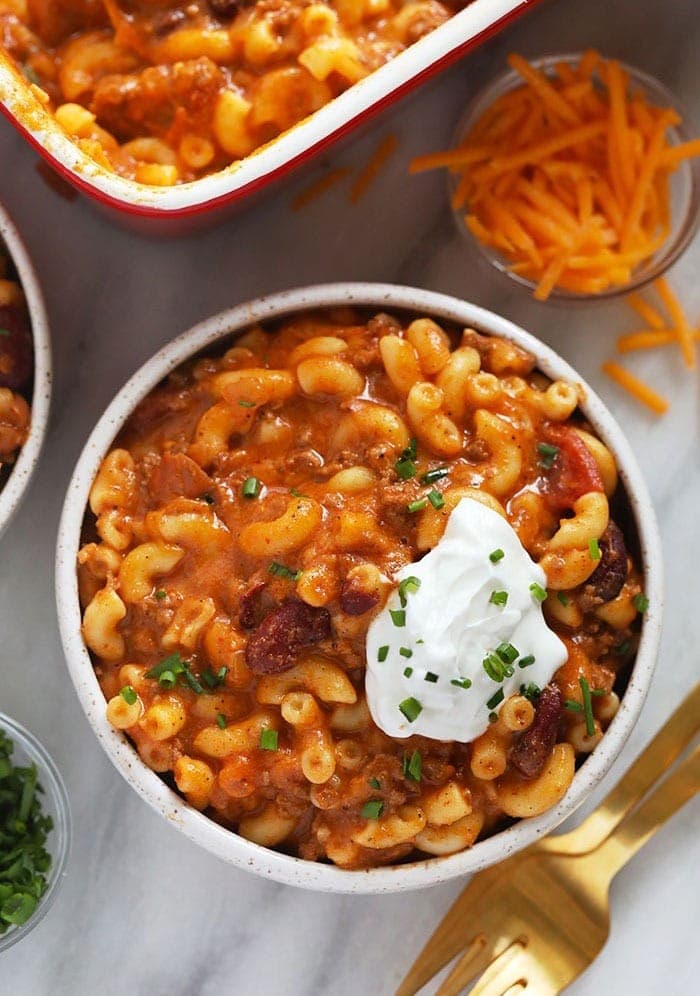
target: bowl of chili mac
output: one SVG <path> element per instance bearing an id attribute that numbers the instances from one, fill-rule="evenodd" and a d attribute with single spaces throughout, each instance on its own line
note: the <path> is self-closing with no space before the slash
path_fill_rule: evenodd
<path id="1" fill-rule="evenodd" d="M 30 259 L 19 234 L 8 214 L 0 204 L 0 535 L 21 502 L 38 461 L 46 429 L 51 388 L 51 363 L 48 325 L 42 294 Z"/>
<path id="2" fill-rule="evenodd" d="M 330 892 L 383 892 L 423 887 L 487 866 L 536 840 L 570 815 L 605 774 L 635 723 L 650 683 L 658 645 L 662 599 L 661 555 L 654 515 L 643 480 L 621 430 L 598 398 L 556 353 L 502 317 L 450 297 L 398 286 L 350 283 L 311 287 L 265 297 L 216 316 L 181 335 L 143 366 L 117 395 L 87 441 L 67 492 L 57 547 L 57 599 L 63 647 L 80 702 L 103 748 L 128 782 L 161 814 L 193 840 L 233 864 L 284 882 Z"/>
<path id="3" fill-rule="evenodd" d="M 525 11 L 540 0 L 373 0 L 372 4 L 267 0 L 242 4 L 232 0 L 168 1 L 156 4 L 86 4 L 78 0 L 37 3 L 0 5 L 0 109 L 61 175 L 91 197 L 127 216 L 167 219 L 200 214 L 247 197 L 289 171 Z"/>

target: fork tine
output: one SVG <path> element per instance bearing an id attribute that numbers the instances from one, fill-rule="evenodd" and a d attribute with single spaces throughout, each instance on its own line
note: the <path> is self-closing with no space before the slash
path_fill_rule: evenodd
<path id="1" fill-rule="evenodd" d="M 485 935 L 479 935 L 472 942 L 467 949 L 459 958 L 448 975 L 435 993 L 435 996 L 456 996 L 467 986 L 469 982 L 484 971 L 494 959 L 498 955 L 502 952 L 504 946 L 502 942 L 498 947 L 488 944 Z"/>
<path id="2" fill-rule="evenodd" d="M 531 966 L 531 958 L 526 949 L 521 942 L 516 941 L 508 947 L 497 957 L 491 962 L 470 992 L 470 996 L 502 996 L 520 984 L 526 983 Z M 537 996 L 555 996 L 556 990 L 547 991 L 537 988 Z"/>

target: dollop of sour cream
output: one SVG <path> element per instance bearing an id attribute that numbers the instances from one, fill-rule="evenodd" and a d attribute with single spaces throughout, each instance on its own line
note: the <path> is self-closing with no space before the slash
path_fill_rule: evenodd
<path id="1" fill-rule="evenodd" d="M 547 577 L 531 559 L 512 527 L 501 515 L 473 499 L 465 498 L 453 509 L 441 541 L 419 561 L 403 567 L 396 577 L 398 585 L 369 627 L 366 644 L 367 657 L 366 688 L 369 707 L 375 723 L 391 737 L 404 738 L 416 734 L 442 741 L 470 742 L 487 729 L 491 712 L 499 712 L 502 702 L 529 682 L 543 688 L 568 657 L 564 644 L 548 626 L 541 610 Z"/>

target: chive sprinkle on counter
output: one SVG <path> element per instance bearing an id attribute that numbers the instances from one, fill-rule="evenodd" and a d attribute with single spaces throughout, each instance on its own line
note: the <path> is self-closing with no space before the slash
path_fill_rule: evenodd
<path id="1" fill-rule="evenodd" d="M 14 745 L 9 737 L 0 730 L 0 936 L 15 926 L 23 925 L 32 916 L 48 886 L 47 876 L 51 866 L 51 857 L 45 847 L 47 838 L 53 827 L 52 817 L 43 814 L 40 797 L 43 791 L 38 781 L 38 772 L 34 764 L 25 767 L 13 765 L 11 758 Z"/>

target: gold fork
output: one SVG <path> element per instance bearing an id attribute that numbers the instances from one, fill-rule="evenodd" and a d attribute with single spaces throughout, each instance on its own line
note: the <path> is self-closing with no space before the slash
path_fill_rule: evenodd
<path id="1" fill-rule="evenodd" d="M 582 858 L 592 851 L 598 856 L 602 843 L 620 826 L 608 848 L 620 848 L 620 840 L 625 841 L 626 861 L 639 848 L 630 844 L 629 829 L 637 825 L 623 820 L 634 805 L 649 789 L 687 746 L 700 725 L 700 688 L 699 684 L 679 707 L 596 811 L 572 832 L 540 841 L 527 850 L 475 876 L 451 908 L 426 945 L 397 991 L 397 996 L 410 996 L 416 992 L 460 951 L 466 949 L 439 991 L 440 996 L 455 994 L 507 949 L 503 962 L 488 970 L 491 974 L 502 971 L 515 958 L 512 968 L 524 964 L 524 948 L 510 945 L 518 935 L 507 913 L 514 911 L 515 882 L 521 871 L 534 907 L 540 909 L 539 893 L 545 894 L 550 886 L 534 888 L 537 878 L 548 883 L 550 875 L 567 879 L 569 872 L 561 872 L 561 867 L 584 868 L 584 862 L 571 862 L 574 857 Z M 588 958 L 568 978 L 569 982 L 586 967 L 601 948 L 607 935 L 607 903 L 604 899 L 605 933 Z M 527 931 L 520 920 L 520 933 L 528 937 L 530 953 L 534 950 L 532 938 L 538 919 L 535 915 Z M 672 793 L 677 782 L 675 773 L 669 780 L 670 788 L 661 787 L 649 802 L 661 792 Z M 538 979 L 537 995 L 561 990 L 549 987 Z M 498 918 L 489 931 L 487 921 L 490 909 L 498 909 Z M 678 772 L 679 784 L 684 785 L 688 768 L 682 765 Z M 637 846 L 641 844 L 671 815 L 670 811 Z M 546 959 L 556 966 L 561 960 L 551 952 Z M 642 806 L 629 820 L 643 818 Z M 685 765 L 698 765 L 694 754 Z M 679 806 L 688 800 L 681 790 Z M 512 924 L 508 931 L 503 929 L 506 922 Z M 611 868 L 608 849 L 605 860 Z M 480 984 L 487 984 L 488 974 Z M 600 877 L 591 872 L 591 879 Z"/>

